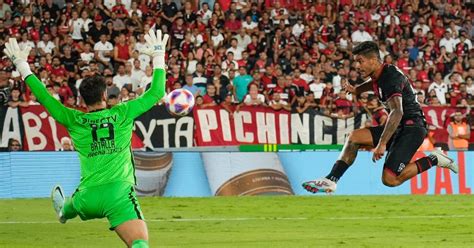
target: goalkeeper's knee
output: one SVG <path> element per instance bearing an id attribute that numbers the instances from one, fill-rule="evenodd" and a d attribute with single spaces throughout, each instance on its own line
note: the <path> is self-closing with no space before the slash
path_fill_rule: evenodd
<path id="1" fill-rule="evenodd" d="M 144 240 L 134 240 L 132 243 L 132 248 L 146 248 L 150 247 L 148 245 L 148 241 Z"/>

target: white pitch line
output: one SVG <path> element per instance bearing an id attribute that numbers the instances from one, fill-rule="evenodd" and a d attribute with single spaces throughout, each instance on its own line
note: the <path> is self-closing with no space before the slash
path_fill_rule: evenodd
<path id="1" fill-rule="evenodd" d="M 445 219 L 464 218 L 470 218 L 474 217 L 474 216 L 470 215 L 428 215 L 424 216 L 361 216 L 336 217 L 324 218 L 317 218 L 295 217 L 280 218 L 262 217 L 259 218 L 255 217 L 224 218 L 203 218 L 163 219 L 149 219 L 145 222 L 206 222 L 229 221 L 243 221 L 266 220 L 274 220 L 278 221 L 299 220 L 372 220 L 395 219 L 434 219 L 441 218 Z M 0 224 L 53 224 L 58 223 L 58 221 L 0 221 Z M 81 222 L 71 222 L 74 223 L 83 223 Z M 102 220 L 103 223 L 108 221 Z"/>
<path id="2" fill-rule="evenodd" d="M 292 220 L 308 220 L 308 218 L 302 217 L 275 218 L 269 217 L 268 218 L 262 217 L 258 218 L 250 217 L 242 217 L 238 218 L 192 218 L 186 219 L 188 218 L 178 219 L 180 218 L 172 219 L 148 219 L 144 221 L 149 222 L 205 222 L 228 221 L 242 221 L 263 220 L 275 220 L 279 221 Z M 59 223 L 58 221 L 0 221 L 0 224 L 50 224 Z M 108 222 L 103 220 L 100 222 Z M 75 223 L 81 223 L 80 221 Z"/>
<path id="3" fill-rule="evenodd" d="M 373 217 L 365 216 L 345 217 L 336 217 L 326 218 L 329 220 L 370 220 L 391 219 L 425 219 L 450 218 L 465 218 L 474 217 L 471 215 L 428 215 L 426 216 L 371 216 Z"/>

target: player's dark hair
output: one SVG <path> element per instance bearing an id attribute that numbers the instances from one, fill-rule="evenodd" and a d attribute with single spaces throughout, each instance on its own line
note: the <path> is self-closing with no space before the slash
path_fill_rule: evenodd
<path id="1" fill-rule="evenodd" d="M 361 55 L 365 57 L 371 57 L 375 56 L 379 59 L 380 59 L 379 48 L 377 44 L 375 42 L 371 41 L 364 41 L 356 46 L 353 50 L 353 55 Z"/>
<path id="2" fill-rule="evenodd" d="M 88 77 L 87 77 L 83 79 L 82 83 L 80 84 L 79 91 L 86 104 L 90 106 L 94 104 L 99 103 L 102 101 L 102 97 L 106 89 L 106 85 L 104 77 L 100 75 L 96 75 Z"/>

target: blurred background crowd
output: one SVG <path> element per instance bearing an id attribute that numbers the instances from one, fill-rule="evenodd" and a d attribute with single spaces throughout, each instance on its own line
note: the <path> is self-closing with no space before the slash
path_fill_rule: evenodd
<path id="1" fill-rule="evenodd" d="M 370 91 L 357 96 L 346 94 L 341 85 L 346 81 L 352 84 L 365 82 L 353 67 L 351 48 L 363 41 L 372 40 L 379 44 L 381 57 L 384 62 L 397 65 L 409 78 L 422 106 L 443 106 L 456 108 L 443 127 L 430 127 L 429 144 L 449 148 L 466 149 L 474 140 L 474 125 L 470 105 L 474 105 L 474 94 L 473 3 L 459 0 L 416 0 L 412 1 L 392 0 L 306 0 L 224 1 L 204 0 L 200 1 L 154 0 L 93 0 L 75 1 L 53 0 L 0 0 L 0 50 L 11 36 L 17 38 L 22 46 L 29 46 L 33 48 L 28 59 L 32 69 L 45 84 L 49 92 L 68 107 L 86 110 L 78 95 L 78 87 L 84 77 L 95 74 L 103 74 L 107 83 L 108 106 L 136 98 L 146 90 L 151 80 L 152 73 L 151 58 L 138 52 L 146 46 L 144 35 L 150 29 L 160 29 L 170 34 L 167 58 L 168 72 L 166 86 L 167 92 L 183 87 L 195 95 L 198 107 L 221 106 L 231 112 L 238 111 L 241 106 L 266 106 L 276 111 L 315 112 L 338 118 L 347 118 L 362 112 L 370 115 L 372 119 L 366 126 L 385 124 L 387 112 Z M 0 59 L 0 106 L 21 107 L 38 104 L 6 56 Z"/>

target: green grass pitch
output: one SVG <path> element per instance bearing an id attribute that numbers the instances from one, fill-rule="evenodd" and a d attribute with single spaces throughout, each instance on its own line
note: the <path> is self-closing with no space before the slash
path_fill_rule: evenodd
<path id="1" fill-rule="evenodd" d="M 444 196 L 333 196 L 311 197 L 238 197 L 190 198 L 139 198 L 148 223 L 151 247 L 340 247 L 474 247 L 474 198 L 470 195 Z M 125 247 L 114 232 L 108 231 L 108 224 L 104 219 L 84 222 L 77 219 L 71 221 L 64 225 L 57 223 L 49 199 L 27 199 L 23 200 L 0 200 L 0 247 Z"/>

